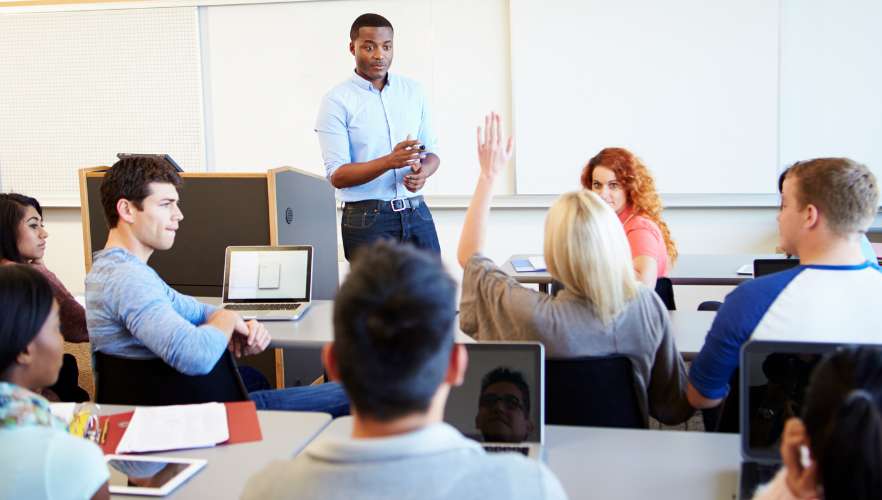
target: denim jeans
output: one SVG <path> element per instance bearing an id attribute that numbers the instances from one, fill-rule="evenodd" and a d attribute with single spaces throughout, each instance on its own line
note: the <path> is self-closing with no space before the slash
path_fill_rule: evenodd
<path id="1" fill-rule="evenodd" d="M 345 257 L 350 262 L 358 247 L 371 243 L 379 239 L 388 239 L 410 243 L 419 248 L 440 254 L 440 246 L 431 212 L 419 196 L 419 205 L 415 208 L 407 208 L 397 212 L 393 210 L 390 202 L 375 200 L 345 204 L 341 220 L 341 230 Z"/>
<path id="2" fill-rule="evenodd" d="M 281 389 L 255 391 L 248 395 L 254 401 L 258 410 L 307 411 L 325 412 L 330 414 L 334 417 L 349 415 L 349 400 L 342 387 L 339 383 L 332 382 L 316 385 L 292 387 Z"/>

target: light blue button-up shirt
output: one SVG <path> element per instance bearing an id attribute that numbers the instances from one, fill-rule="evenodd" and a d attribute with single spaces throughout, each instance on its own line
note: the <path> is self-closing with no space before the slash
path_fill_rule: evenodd
<path id="1" fill-rule="evenodd" d="M 370 161 L 390 153 L 395 145 L 411 136 L 426 146 L 426 151 L 438 155 L 438 140 L 431 127 L 429 110 L 426 97 L 421 85 L 413 80 L 389 73 L 384 88 L 380 92 L 367 80 L 354 73 L 352 77 L 333 88 L 324 96 L 317 118 L 315 130 L 318 136 L 328 179 L 343 164 Z M 387 200 L 417 196 L 421 192 L 411 192 L 404 187 L 403 178 L 411 172 L 410 166 L 387 171 L 371 181 L 361 185 L 337 190 L 337 199 L 346 202 L 374 199 Z"/>

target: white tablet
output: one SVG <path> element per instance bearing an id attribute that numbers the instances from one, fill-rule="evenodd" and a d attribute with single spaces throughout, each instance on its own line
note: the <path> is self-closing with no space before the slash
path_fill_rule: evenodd
<path id="1" fill-rule="evenodd" d="M 163 496 L 167 495 L 194 475 L 205 466 L 207 460 L 199 459 L 151 456 L 105 455 L 110 474 L 109 487 L 110 493 L 152 496 Z"/>

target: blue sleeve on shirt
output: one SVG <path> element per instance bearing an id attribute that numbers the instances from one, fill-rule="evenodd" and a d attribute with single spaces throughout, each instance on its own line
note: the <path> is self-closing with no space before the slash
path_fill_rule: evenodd
<path id="1" fill-rule="evenodd" d="M 131 273 L 116 273 L 114 277 L 125 277 L 125 281 L 107 284 L 106 292 L 115 298 L 117 313 L 130 333 L 153 353 L 175 369 L 187 375 L 204 375 L 212 369 L 227 347 L 227 337 L 218 329 L 210 325 L 195 326 L 196 322 L 204 322 L 207 309 L 191 297 L 184 296 L 170 289 L 159 277 L 148 276 L 149 268 L 132 268 Z"/>
<path id="2" fill-rule="evenodd" d="M 792 269 L 745 282 L 728 295 L 716 316 L 700 352 L 692 364 L 689 374 L 690 383 L 704 397 L 710 399 L 721 399 L 728 393 L 730 377 L 738 366 L 741 346 L 748 340 L 759 323 L 779 294 L 805 267 L 798 266 Z"/>
<path id="3" fill-rule="evenodd" d="M 352 159 L 347 123 L 347 113 L 345 107 L 336 99 L 327 94 L 322 101 L 317 118 L 315 130 L 318 136 L 327 176 L 329 178 L 340 165 L 352 163 Z"/>

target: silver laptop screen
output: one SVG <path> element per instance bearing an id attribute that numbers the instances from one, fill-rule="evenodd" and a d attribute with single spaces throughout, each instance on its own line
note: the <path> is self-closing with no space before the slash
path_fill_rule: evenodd
<path id="1" fill-rule="evenodd" d="M 232 302 L 242 301 L 247 302 L 300 302 L 309 300 L 309 285 L 311 269 L 309 248 L 280 250 L 230 249 L 228 264 L 228 273 L 225 291 L 225 300 Z"/>
<path id="2" fill-rule="evenodd" d="M 480 343 L 476 344 L 465 344 L 469 357 L 464 383 L 450 392 L 445 412 L 445 421 L 459 430 L 466 436 L 481 442 L 541 442 L 543 401 L 543 354 L 541 344 L 531 343 Z"/>

